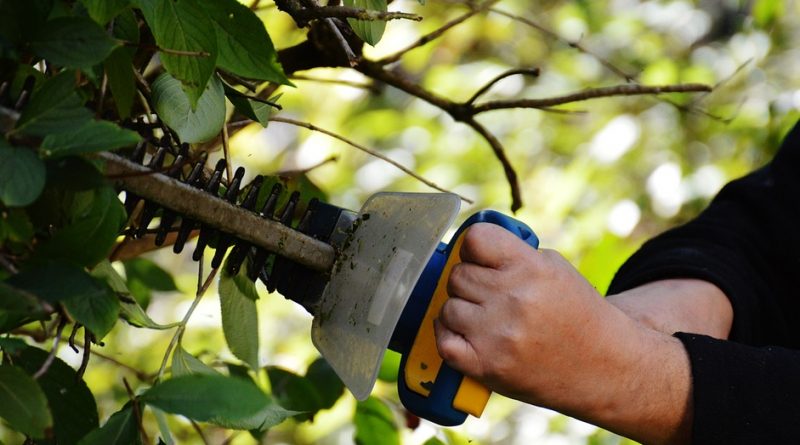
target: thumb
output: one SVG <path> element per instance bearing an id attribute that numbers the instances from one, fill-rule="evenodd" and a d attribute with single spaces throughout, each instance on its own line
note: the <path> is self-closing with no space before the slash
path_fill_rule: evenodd
<path id="1" fill-rule="evenodd" d="M 449 329 L 437 318 L 434 322 L 434 330 L 436 338 L 437 348 L 440 355 L 447 364 L 464 374 L 471 376 L 478 376 L 482 374 L 481 365 L 477 353 L 470 342 L 463 336 Z"/>

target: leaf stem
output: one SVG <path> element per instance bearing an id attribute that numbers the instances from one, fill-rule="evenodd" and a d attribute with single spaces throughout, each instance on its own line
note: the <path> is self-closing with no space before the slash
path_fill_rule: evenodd
<path id="1" fill-rule="evenodd" d="M 199 261 L 198 272 L 198 289 L 195 298 L 177 328 L 166 350 L 160 367 L 156 377 L 156 382 L 160 381 L 166 369 L 166 366 L 172 351 L 182 337 L 188 322 L 197 306 L 210 285 L 219 268 L 212 269 L 207 278 L 203 281 L 202 274 L 202 256 Z"/>
<path id="2" fill-rule="evenodd" d="M 40 368 L 31 376 L 35 379 L 37 379 L 46 373 L 53 362 L 58 349 L 61 336 L 66 325 L 66 318 L 60 315 L 58 318 L 58 325 L 56 333 L 54 337 L 53 344 L 50 352 Z"/>

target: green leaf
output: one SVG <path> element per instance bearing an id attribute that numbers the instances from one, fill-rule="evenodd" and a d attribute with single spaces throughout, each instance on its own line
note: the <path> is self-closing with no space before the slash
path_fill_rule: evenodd
<path id="1" fill-rule="evenodd" d="M 313 415 L 322 408 L 323 401 L 315 386 L 309 380 L 302 376 L 297 375 L 289 371 L 276 367 L 268 367 L 266 370 L 269 377 L 273 395 L 281 406 L 291 410 L 306 412 L 307 414 L 299 416 L 299 420 L 308 420 L 313 419 Z"/>
<path id="2" fill-rule="evenodd" d="M 105 25 L 118 14 L 129 5 L 129 0 L 81 0 L 88 12 L 90 17 L 100 25 Z"/>
<path id="3" fill-rule="evenodd" d="M 378 375 L 378 379 L 387 382 L 397 382 L 401 359 L 401 355 L 395 351 L 387 350 L 382 360 Z"/>
<path id="4" fill-rule="evenodd" d="M 295 413 L 282 408 L 252 384 L 240 378 L 206 374 L 194 374 L 173 378 L 156 385 L 141 396 L 141 400 L 164 411 L 185 416 L 196 421 L 207 421 L 225 427 L 237 429 L 256 429 L 267 428 L 282 421 Z"/>
<path id="5" fill-rule="evenodd" d="M 71 68 L 88 68 L 103 61 L 119 43 L 110 37 L 101 26 L 87 17 L 61 17 L 53 19 L 47 22 L 43 30 L 30 44 L 33 51 L 50 63 L 59 66 Z"/>
<path id="6" fill-rule="evenodd" d="M 45 395 L 34 379 L 26 374 L 23 370 L 15 366 L 6 364 L 0 366 L 0 401 L 0 418 L 4 419 L 12 429 L 22 432 L 29 436 L 36 438 L 43 438 L 46 430 L 52 426 L 52 418 Z"/>
<path id="7" fill-rule="evenodd" d="M 356 431 L 354 440 L 357 445 L 399 445 L 400 443 L 398 428 L 391 411 L 385 404 L 378 399 L 370 396 L 368 399 L 357 404 L 354 419 Z"/>
<path id="8" fill-rule="evenodd" d="M 90 111 L 83 106 L 83 102 L 75 91 L 75 73 L 71 71 L 64 71 L 43 83 L 32 95 L 29 103 L 23 109 L 14 131 L 28 135 L 44 137 L 51 134 L 74 129 L 92 118 Z"/>
<path id="9" fill-rule="evenodd" d="M 4 37 L 11 43 L 16 45 L 30 41 L 36 34 L 40 32 L 53 6 L 51 1 L 4 1 L 0 3 L 0 36 Z"/>
<path id="10" fill-rule="evenodd" d="M 70 224 L 55 233 L 53 237 L 45 241 L 39 246 L 34 255 L 38 260 L 47 259 L 63 260 L 83 266 L 92 266 L 106 257 L 126 219 L 125 211 L 113 188 L 107 186 L 100 188 L 76 193 L 70 211 Z"/>
<path id="11" fill-rule="evenodd" d="M 95 334 L 99 340 L 114 326 L 119 313 L 119 302 L 110 287 L 103 282 L 91 276 L 79 267 L 67 263 L 49 262 L 24 270 L 6 282 L 50 302 L 61 302 L 73 318 Z"/>
<path id="12" fill-rule="evenodd" d="M 105 292 L 99 282 L 93 278 L 81 268 L 70 263 L 56 262 L 44 262 L 23 269 L 17 274 L 6 280 L 7 284 L 36 296 L 41 299 L 50 303 L 54 303 L 73 298 L 79 299 L 92 292 Z"/>
<path id="13" fill-rule="evenodd" d="M 277 57 L 277 53 L 263 23 L 251 9 L 236 0 L 218 0 L 211 2 L 206 2 L 204 6 L 215 25 L 219 55 L 217 61 L 217 66 L 225 70 L 243 77 L 267 81 L 287 85 L 292 85 L 284 73 Z"/>
<path id="14" fill-rule="evenodd" d="M 321 399 L 320 409 L 326 409 L 331 408 L 344 392 L 345 386 L 333 369 L 324 358 L 320 357 L 313 362 L 306 371 L 306 378 L 316 389 Z"/>
<path id="15" fill-rule="evenodd" d="M 220 299 L 223 332 L 228 346 L 233 354 L 246 363 L 253 369 L 258 369 L 258 349 L 259 345 L 257 312 L 255 301 L 258 297 L 256 292 L 254 283 L 247 278 L 246 267 L 242 267 L 237 275 L 231 277 L 227 272 L 227 267 L 223 267 L 218 286 Z"/>
<path id="16" fill-rule="evenodd" d="M 225 96 L 221 81 L 215 77 L 211 79 L 202 95 L 197 102 L 194 111 L 182 89 L 180 83 L 168 73 L 164 73 L 156 79 L 152 86 L 152 99 L 156 113 L 171 128 L 177 132 L 182 142 L 194 143 L 207 141 L 217 136 L 220 132 L 225 121 Z"/>
<path id="17" fill-rule="evenodd" d="M 12 285 L 7 281 L 0 281 L 0 333 L 4 333 L 33 320 L 42 320 L 47 318 L 47 312 L 33 294 L 27 292 Z"/>
<path id="18" fill-rule="evenodd" d="M 425 445 L 446 445 L 445 442 L 444 442 L 435 436 L 432 436 L 422 444 Z"/>
<path id="19" fill-rule="evenodd" d="M 47 183 L 49 187 L 56 187 L 64 190 L 79 191 L 85 191 L 90 189 L 99 188 L 105 184 L 105 179 L 102 174 L 94 164 L 83 157 L 77 156 L 69 156 L 56 159 L 51 159 L 46 162 L 47 174 Z"/>
<path id="20" fill-rule="evenodd" d="M 139 445 L 142 443 L 137 422 L 137 415 L 132 404 L 130 402 L 119 411 L 113 414 L 103 426 L 90 432 L 90 433 L 78 442 L 78 445 Z M 141 416 L 141 408 L 138 415 Z"/>
<path id="21" fill-rule="evenodd" d="M 32 203 L 38 198 L 44 188 L 45 180 L 45 165 L 36 155 L 33 151 L 27 148 L 15 147 L 8 144 L 5 139 L 0 138 L 0 201 L 8 207 L 21 207 Z"/>
<path id="22" fill-rule="evenodd" d="M 0 337 L 0 350 L 8 353 L 13 354 L 27 347 L 28 347 L 27 343 L 19 338 L 7 337 Z"/>
<path id="23" fill-rule="evenodd" d="M 195 0 L 175 0 L 171 1 L 155 0 L 134 0 L 135 4 L 140 8 L 160 48 L 197 54 L 184 55 L 162 51 L 160 55 L 161 61 L 168 72 L 182 84 L 191 105 L 190 109 L 194 108 L 205 91 L 216 64 L 218 51 L 216 33 L 212 31 L 215 26 L 204 9 L 213 2 L 204 2 L 202 6 Z"/>
<path id="24" fill-rule="evenodd" d="M 104 260 L 97 265 L 91 272 L 92 276 L 104 280 L 117 295 L 119 299 L 120 309 L 120 316 L 130 324 L 136 327 L 140 327 L 160 330 L 173 328 L 180 323 L 161 324 L 157 323 L 151 319 L 137 301 L 131 298 L 124 279 L 117 273 L 108 260 Z"/>
<path id="25" fill-rule="evenodd" d="M 75 370 L 56 357 L 45 374 L 40 377 L 37 381 L 44 392 L 53 418 L 53 431 L 59 445 L 73 445 L 92 430 L 99 426 L 96 403 L 93 396 L 82 379 L 78 378 Z M 32 347 L 28 347 L 19 353 L 13 355 L 14 364 L 21 367 L 30 375 L 36 372 L 47 358 L 48 352 Z"/>
<path id="26" fill-rule="evenodd" d="M 94 334 L 99 341 L 112 329 L 115 324 L 120 312 L 120 305 L 118 300 L 108 287 L 99 281 L 95 291 L 87 294 L 80 298 L 73 298 L 65 300 L 62 303 L 67 310 L 74 319 L 82 324 Z"/>
<path id="27" fill-rule="evenodd" d="M 71 131 L 46 136 L 39 148 L 43 156 L 54 158 L 101 151 L 111 151 L 116 149 L 133 145 L 140 141 L 141 137 L 136 132 L 122 128 L 111 122 L 103 120 L 92 120 L 87 122 L 82 126 Z"/>
<path id="28" fill-rule="evenodd" d="M 195 374 L 216 375 L 220 375 L 220 373 L 207 365 L 195 357 L 184 350 L 180 344 L 178 344 L 173 352 L 171 366 L 171 373 L 173 378 L 182 376 Z"/>
<path id="29" fill-rule="evenodd" d="M 141 306 L 148 307 L 151 297 L 151 290 L 168 291 L 173 291 L 177 290 L 173 279 L 170 274 L 165 271 L 152 261 L 142 258 L 136 258 L 123 262 L 127 279 L 127 286 L 131 294 Z"/>
<path id="30" fill-rule="evenodd" d="M 110 89 L 120 118 L 124 119 L 130 116 L 136 93 L 135 82 L 135 78 L 133 68 L 133 58 L 128 48 L 121 47 L 115 49 L 104 62 L 104 68 L 108 81 L 108 85 Z"/>
<path id="31" fill-rule="evenodd" d="M 14 242 L 27 244 L 31 241 L 34 234 L 34 229 L 25 209 L 17 208 L 9 208 L 0 217 L 0 232 L 4 233 L 0 237 L 0 243 L 5 239 Z"/>
<path id="32" fill-rule="evenodd" d="M 348 18 L 347 20 L 356 35 L 369 44 L 373 46 L 377 44 L 380 40 L 385 30 L 386 22 L 381 20 L 368 21 L 352 19 Z M 382 12 L 387 11 L 387 0 L 344 0 L 344 5 L 357 8 Z"/>
<path id="33" fill-rule="evenodd" d="M 239 113 L 261 124 L 265 129 L 268 125 L 272 109 L 276 107 L 262 101 L 255 100 L 240 92 L 226 84 L 223 84 L 226 96 L 231 102 Z M 281 95 L 277 95 L 266 101 L 275 103 Z"/>
<path id="34" fill-rule="evenodd" d="M 172 276 L 158 265 L 154 262 L 148 259 L 139 257 L 129 260 L 123 262 L 128 283 L 134 280 L 139 281 L 150 289 L 162 291 L 174 291 L 178 290 Z"/>

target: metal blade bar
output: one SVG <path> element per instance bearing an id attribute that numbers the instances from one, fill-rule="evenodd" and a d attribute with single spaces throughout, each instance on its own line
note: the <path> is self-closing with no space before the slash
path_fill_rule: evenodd
<path id="1" fill-rule="evenodd" d="M 156 173 L 144 166 L 132 162 L 117 155 L 107 152 L 101 152 L 97 156 L 105 162 L 105 173 L 116 185 L 145 199 L 149 200 L 267 250 L 317 271 L 330 271 L 335 260 L 335 252 L 332 246 L 313 238 L 271 219 L 263 218 L 252 212 L 235 206 L 221 199 L 165 175 Z"/>

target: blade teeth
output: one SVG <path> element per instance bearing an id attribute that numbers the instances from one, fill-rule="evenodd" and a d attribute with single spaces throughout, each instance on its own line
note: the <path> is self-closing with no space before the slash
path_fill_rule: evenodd
<path id="1" fill-rule="evenodd" d="M 131 232 L 135 237 L 141 237 L 148 233 L 148 226 L 161 210 L 161 221 L 155 231 L 155 244 L 159 246 L 164 244 L 170 232 L 176 232 L 172 250 L 176 253 L 182 252 L 193 231 L 200 230 L 192 257 L 196 261 L 200 260 L 206 247 L 216 236 L 217 242 L 211 264 L 215 268 L 220 267 L 229 249 L 227 272 L 233 275 L 239 273 L 245 260 L 249 262 L 248 277 L 253 281 L 262 279 L 270 292 L 275 290 L 278 271 L 272 271 L 276 255 L 261 248 L 254 248 L 252 244 L 186 217 L 170 209 L 163 208 L 154 202 L 145 201 L 136 229 Z M 219 192 L 227 166 L 225 159 L 219 159 L 209 177 L 204 178 L 204 168 L 207 156 L 191 163 L 187 144 L 174 145 L 174 137 L 166 134 L 154 144 L 159 147 L 146 164 L 148 168 L 162 172 L 167 153 L 176 153 L 175 158 L 166 170 L 165 174 L 208 193 L 213 197 L 220 197 Z M 272 187 L 268 196 L 258 214 L 292 228 L 292 223 L 299 201 L 300 193 L 296 191 L 291 194 L 282 208 L 278 209 L 278 204 L 285 187 L 276 182 Z M 241 192 L 245 169 L 239 166 L 232 177 L 222 198 L 236 206 Z M 239 206 L 253 212 L 264 183 L 264 177 L 260 175 L 254 178 Z M 140 164 L 144 164 L 148 144 L 140 142 L 129 159 Z M 125 208 L 131 213 L 142 199 L 134 194 L 126 193 Z M 305 226 L 318 200 L 310 201 L 298 227 Z M 156 129 L 159 124 L 147 124 L 143 122 L 133 122 L 138 129 Z M 192 165 L 191 171 L 184 176 L 187 163 Z M 180 216 L 180 224 L 175 226 Z"/>

